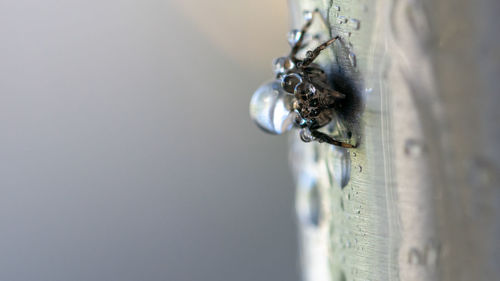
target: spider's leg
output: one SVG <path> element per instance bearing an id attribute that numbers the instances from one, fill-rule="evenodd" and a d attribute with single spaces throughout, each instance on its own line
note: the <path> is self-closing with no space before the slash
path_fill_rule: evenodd
<path id="1" fill-rule="evenodd" d="M 300 33 L 299 37 L 297 41 L 292 47 L 291 54 L 290 52 L 290 57 L 294 58 L 299 50 L 304 46 L 304 42 L 303 41 L 306 33 L 309 28 L 312 24 L 315 15 L 318 13 L 322 20 L 326 25 L 326 21 L 319 11 L 317 9 L 312 12 L 313 13 L 311 17 L 305 23 L 300 31 Z"/>
<path id="2" fill-rule="evenodd" d="M 308 50 L 307 55 L 306 57 L 303 61 L 302 66 L 304 67 L 312 63 L 317 57 L 320 53 L 330 45 L 334 43 L 334 42 L 341 37 L 337 36 L 323 43 L 314 49 L 315 50 L 309 51 Z"/>
<path id="3" fill-rule="evenodd" d="M 327 135 L 323 133 L 316 130 L 311 130 L 311 134 L 316 140 L 320 142 L 324 142 L 337 146 L 345 148 L 355 148 L 358 146 L 356 145 L 351 145 L 351 144 L 338 141 Z"/>

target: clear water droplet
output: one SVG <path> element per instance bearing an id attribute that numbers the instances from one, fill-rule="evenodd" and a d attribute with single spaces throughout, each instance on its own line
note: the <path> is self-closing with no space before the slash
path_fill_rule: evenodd
<path id="1" fill-rule="evenodd" d="M 306 142 L 310 142 L 314 140 L 314 138 L 311 133 L 309 129 L 305 128 L 300 130 L 300 134 L 299 134 L 302 141 Z"/>
<path id="2" fill-rule="evenodd" d="M 357 166 L 358 172 L 360 172 L 361 173 L 363 169 L 361 165 L 359 165 Z"/>
<path id="3" fill-rule="evenodd" d="M 301 35 L 302 35 L 301 31 L 297 29 L 294 29 L 289 32 L 287 36 L 288 42 L 290 46 L 294 46 L 298 41 L 299 40 Z"/>
<path id="4" fill-rule="evenodd" d="M 365 93 L 368 94 L 372 93 L 373 92 L 373 88 L 365 88 Z"/>
<path id="5" fill-rule="evenodd" d="M 307 10 L 303 12 L 303 14 L 305 21 L 307 21 L 311 20 L 313 16 L 313 12 L 308 10 Z"/>
<path id="6" fill-rule="evenodd" d="M 351 63 L 352 66 L 355 67 L 356 67 L 357 63 L 356 59 L 356 55 L 354 53 L 350 52 L 349 55 L 349 59 Z"/>
<path id="7" fill-rule="evenodd" d="M 480 156 L 472 160 L 469 164 L 469 176 L 468 174 L 469 182 L 474 186 L 489 186 L 493 183 L 497 182 L 497 178 L 499 173 L 496 171 L 498 170 L 495 166 L 490 160 L 484 157 Z"/>
<path id="8" fill-rule="evenodd" d="M 350 182 L 351 166 L 350 155 L 348 151 L 342 148 L 339 148 L 335 146 L 331 146 L 330 149 L 325 157 L 327 160 L 327 168 L 332 177 L 332 181 L 338 188 L 342 189 Z"/>
<path id="9" fill-rule="evenodd" d="M 409 251 L 408 256 L 408 263 L 412 265 L 419 265 L 423 264 L 423 259 L 422 254 L 419 250 L 415 248 L 411 248 Z"/>
<path id="10" fill-rule="evenodd" d="M 360 28 L 360 21 L 357 19 L 351 18 L 350 20 L 349 18 L 349 23 L 352 28 L 356 30 L 359 30 Z"/>
<path id="11" fill-rule="evenodd" d="M 405 143 L 405 153 L 406 155 L 414 157 L 422 155 L 424 151 L 424 147 L 422 143 L 421 142 L 414 139 L 407 139 Z"/>
<path id="12" fill-rule="evenodd" d="M 340 6 L 335 5 L 334 7 L 333 5 L 333 9 L 337 11 L 340 11 Z"/>
<path id="13" fill-rule="evenodd" d="M 291 107 L 293 96 L 286 93 L 282 88 L 279 81 L 274 80 L 261 86 L 253 95 L 250 104 L 250 115 L 254 122 L 263 130 L 272 134 L 282 134 L 292 128 L 295 115 L 293 112 L 291 114 Z"/>
<path id="14" fill-rule="evenodd" d="M 296 66 L 295 65 L 292 60 L 288 57 L 282 57 L 275 59 L 273 62 L 273 69 L 275 74 L 283 74 L 292 69 Z"/>
<path id="15" fill-rule="evenodd" d="M 306 225 L 316 227 L 320 225 L 321 221 L 321 195 L 318 184 L 314 178 L 309 175 L 304 175 L 299 178 L 298 185 L 299 188 L 297 194 L 297 210 L 298 216 L 301 222 Z"/>
<path id="16" fill-rule="evenodd" d="M 338 24 L 342 24 L 347 23 L 348 19 L 344 16 L 338 16 L 337 18 L 337 22 Z"/>

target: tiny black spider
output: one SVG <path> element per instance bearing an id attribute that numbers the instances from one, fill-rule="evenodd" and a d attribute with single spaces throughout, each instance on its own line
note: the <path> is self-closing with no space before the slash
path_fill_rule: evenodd
<path id="1" fill-rule="evenodd" d="M 290 42 L 292 49 L 288 56 L 274 59 L 274 71 L 277 78 L 260 87 L 253 95 L 250 106 L 250 114 L 258 126 L 268 133 L 281 134 L 296 126 L 301 128 L 300 137 L 305 143 L 315 140 L 319 142 L 325 142 L 346 148 L 353 148 L 353 145 L 335 140 L 330 136 L 317 130 L 329 123 L 334 116 L 333 105 L 337 99 L 343 99 L 345 95 L 334 90 L 329 86 L 326 74 L 321 67 L 313 62 L 323 50 L 340 38 L 335 37 L 323 43 L 311 51 L 307 51 L 304 59 L 299 59 L 295 56 L 304 46 L 304 37 L 313 20 L 312 14 L 301 30 L 290 32 Z"/>

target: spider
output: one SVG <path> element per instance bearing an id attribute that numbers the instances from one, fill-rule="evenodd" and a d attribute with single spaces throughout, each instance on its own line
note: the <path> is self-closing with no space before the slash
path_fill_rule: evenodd
<path id="1" fill-rule="evenodd" d="M 333 105 L 337 100 L 345 98 L 345 95 L 334 90 L 329 86 L 326 74 L 318 64 L 313 63 L 320 53 L 337 40 L 339 35 L 306 52 L 305 58 L 301 59 L 297 58 L 297 53 L 305 47 L 304 36 L 314 20 L 313 14 L 319 14 L 318 10 L 313 12 L 300 31 L 290 31 L 291 43 L 291 51 L 289 55 L 275 59 L 273 63 L 276 76 L 274 80 L 263 85 L 254 93 L 250 105 L 250 113 L 253 119 L 260 128 L 269 133 L 276 134 L 281 134 L 295 127 L 301 128 L 300 137 L 304 142 L 316 141 L 323 142 L 346 148 L 354 148 L 354 145 L 336 140 L 330 136 L 317 130 L 327 124 L 333 119 L 334 113 Z"/>

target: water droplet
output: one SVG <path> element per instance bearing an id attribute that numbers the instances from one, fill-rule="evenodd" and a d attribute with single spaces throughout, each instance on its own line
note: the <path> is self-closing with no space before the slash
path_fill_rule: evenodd
<path id="1" fill-rule="evenodd" d="M 337 23 L 341 24 L 346 23 L 347 23 L 348 19 L 344 16 L 338 16 L 337 19 Z"/>
<path id="2" fill-rule="evenodd" d="M 349 200 L 351 199 L 351 194 L 349 193 L 346 194 L 346 199 Z"/>
<path id="3" fill-rule="evenodd" d="M 474 186 L 488 186 L 498 181 L 496 179 L 498 176 L 497 169 L 494 165 L 490 160 L 480 156 L 472 160 L 469 165 L 470 166 L 469 171 L 469 182 Z"/>
<path id="4" fill-rule="evenodd" d="M 357 168 L 360 173 L 362 172 L 362 166 L 360 165 L 358 165 Z"/>
<path id="5" fill-rule="evenodd" d="M 306 142 L 310 142 L 314 140 L 314 138 L 311 133 L 309 129 L 305 128 L 303 129 L 301 129 L 299 134 L 302 141 Z"/>
<path id="6" fill-rule="evenodd" d="M 426 261 L 428 266 L 436 266 L 438 261 L 439 255 L 439 247 L 438 247 L 435 245 L 428 245 L 428 247 L 426 249 L 426 257 L 427 261 Z"/>
<path id="7" fill-rule="evenodd" d="M 419 250 L 415 248 L 411 248 L 408 254 L 408 263 L 412 265 L 420 265 L 423 263 L 422 258 L 423 260 L 422 254 Z"/>
<path id="8" fill-rule="evenodd" d="M 306 225 L 313 226 L 318 226 L 321 222 L 321 196 L 318 185 L 315 179 L 307 175 L 303 175 L 303 176 L 299 178 L 298 185 L 299 188 L 297 194 L 297 211 L 300 221 Z"/>
<path id="9" fill-rule="evenodd" d="M 406 155 L 414 157 L 422 155 L 424 151 L 424 146 L 421 142 L 414 139 L 407 139 L 405 143 L 405 151 Z"/>
<path id="10" fill-rule="evenodd" d="M 253 95 L 250 104 L 250 115 L 254 122 L 263 130 L 272 134 L 281 134 L 291 129 L 293 125 L 294 116 L 293 111 L 291 114 L 291 107 L 293 96 L 286 93 L 283 89 L 278 81 L 273 81 L 261 86 Z"/>
<path id="11" fill-rule="evenodd" d="M 313 16 L 313 12 L 308 10 L 307 10 L 303 12 L 303 14 L 305 21 L 309 21 L 311 20 Z"/>
<path id="12" fill-rule="evenodd" d="M 365 88 L 365 93 L 368 94 L 372 93 L 373 92 L 373 88 Z"/>
<path id="13" fill-rule="evenodd" d="M 354 53 L 350 52 L 349 55 L 349 59 L 351 63 L 352 66 L 355 67 L 356 67 L 357 64 L 356 59 L 356 55 Z"/>
<path id="14" fill-rule="evenodd" d="M 327 166 L 332 176 L 333 181 L 335 185 L 342 189 L 347 185 L 350 179 L 351 167 L 350 159 L 350 155 L 348 151 L 344 149 L 333 146 L 331 146 L 329 152 L 328 150 L 329 155 L 324 158 L 328 159 Z"/>
<path id="15" fill-rule="evenodd" d="M 278 58 L 273 61 L 273 69 L 275 74 L 282 74 L 294 68 L 296 66 L 295 65 L 292 60 L 288 57 L 281 57 L 279 58 Z"/>
<path id="16" fill-rule="evenodd" d="M 356 152 L 352 152 L 353 157 L 356 157 L 357 155 L 357 153 Z"/>
<path id="17" fill-rule="evenodd" d="M 340 11 L 340 6 L 335 5 L 334 7 L 333 5 L 333 9 L 337 11 Z"/>
<path id="18" fill-rule="evenodd" d="M 301 35 L 302 35 L 301 31 L 297 29 L 294 29 L 289 32 L 287 36 L 288 42 L 290 46 L 294 46 L 298 41 L 299 40 Z"/>
<path id="19" fill-rule="evenodd" d="M 360 21 L 357 19 L 351 18 L 349 21 L 350 25 L 353 29 L 358 30 L 360 29 Z"/>

